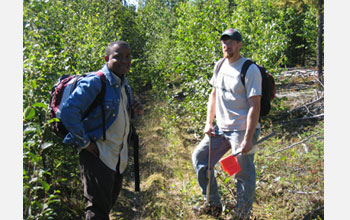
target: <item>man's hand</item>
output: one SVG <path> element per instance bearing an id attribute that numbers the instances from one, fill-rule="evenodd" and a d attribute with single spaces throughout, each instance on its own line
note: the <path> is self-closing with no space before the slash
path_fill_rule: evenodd
<path id="1" fill-rule="evenodd" d="M 143 114 L 144 110 L 143 106 L 140 101 L 136 100 L 134 100 L 131 105 L 132 110 L 134 114 L 134 115 L 139 116 L 141 116 Z"/>
<path id="2" fill-rule="evenodd" d="M 204 131 L 207 135 L 211 136 L 215 136 L 215 131 L 214 127 L 211 123 L 207 123 L 204 129 Z"/>
<path id="3" fill-rule="evenodd" d="M 253 146 L 252 140 L 248 141 L 245 137 L 241 144 L 242 154 L 246 154 L 247 153 L 251 150 L 252 150 Z"/>
<path id="4" fill-rule="evenodd" d="M 96 157 L 99 158 L 99 151 L 97 146 L 95 142 L 90 142 L 90 143 L 86 149 L 85 147 L 85 149 Z"/>

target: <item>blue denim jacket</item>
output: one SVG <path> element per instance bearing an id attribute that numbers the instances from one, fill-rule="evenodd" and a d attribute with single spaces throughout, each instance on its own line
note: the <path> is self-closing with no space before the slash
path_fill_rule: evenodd
<path id="1" fill-rule="evenodd" d="M 82 117 L 101 90 L 102 86 L 102 83 L 99 77 L 95 74 L 91 74 L 79 81 L 77 86 L 68 99 L 61 112 L 61 120 L 68 131 L 68 133 L 63 141 L 64 144 L 75 145 L 81 148 L 88 145 L 92 141 L 96 141 L 103 136 L 102 121 L 102 113 L 100 107 L 94 108 L 83 120 Z M 130 87 L 127 83 L 126 77 L 124 79 L 122 85 L 118 85 L 117 82 L 105 64 L 101 70 L 106 77 L 106 86 L 104 103 L 105 115 L 105 122 L 106 130 L 108 129 L 117 117 L 119 108 L 121 89 L 124 85 L 128 98 L 128 110 L 133 100 L 132 92 Z"/>

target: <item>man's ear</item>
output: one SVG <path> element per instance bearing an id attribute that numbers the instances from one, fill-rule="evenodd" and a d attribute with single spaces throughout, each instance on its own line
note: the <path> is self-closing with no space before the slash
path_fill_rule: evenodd
<path id="1" fill-rule="evenodd" d="M 109 56 L 105 55 L 107 56 L 104 56 L 105 61 L 108 62 L 109 60 Z"/>

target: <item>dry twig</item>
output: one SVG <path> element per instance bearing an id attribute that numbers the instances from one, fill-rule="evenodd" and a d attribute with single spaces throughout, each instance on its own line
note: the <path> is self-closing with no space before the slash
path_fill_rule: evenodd
<path id="1" fill-rule="evenodd" d="M 322 114 L 310 116 L 306 117 L 298 118 L 293 119 L 289 121 L 283 121 L 279 124 L 282 126 L 298 121 L 302 120 L 306 120 L 320 118 L 324 117 L 324 113 L 322 113 Z"/>
<path id="2" fill-rule="evenodd" d="M 297 142 L 287 147 L 274 152 L 266 156 L 270 156 L 273 155 L 282 151 L 284 151 L 291 148 L 295 146 L 306 142 L 311 139 L 311 138 L 316 136 L 318 134 L 313 134 L 315 135 L 312 135 L 303 140 L 299 142 Z"/>
<path id="3" fill-rule="evenodd" d="M 297 191 L 292 190 L 288 190 L 289 193 L 303 194 L 304 195 L 315 194 L 319 193 L 319 191 L 311 192 Z"/>
<path id="4" fill-rule="evenodd" d="M 307 108 L 308 110 L 308 106 L 312 105 L 323 100 L 324 98 L 324 96 L 323 96 L 319 98 L 318 99 L 308 103 L 304 104 L 303 105 L 298 107 L 291 110 L 290 112 L 292 112 L 292 113 L 297 111 L 303 108 Z"/>

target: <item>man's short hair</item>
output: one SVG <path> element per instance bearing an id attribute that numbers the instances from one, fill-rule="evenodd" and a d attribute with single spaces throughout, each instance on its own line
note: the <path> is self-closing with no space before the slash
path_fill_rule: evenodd
<path id="1" fill-rule="evenodd" d="M 111 52 L 111 48 L 116 45 L 124 45 L 128 47 L 129 47 L 129 44 L 125 41 L 114 41 L 116 42 L 111 42 L 106 48 L 105 52 L 106 56 L 109 56 Z"/>

